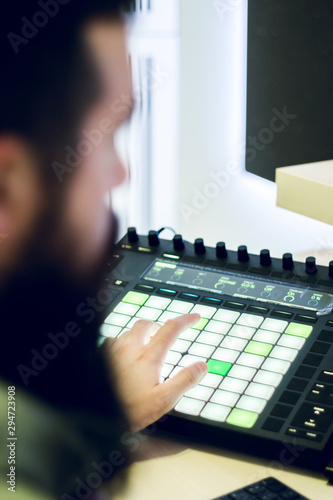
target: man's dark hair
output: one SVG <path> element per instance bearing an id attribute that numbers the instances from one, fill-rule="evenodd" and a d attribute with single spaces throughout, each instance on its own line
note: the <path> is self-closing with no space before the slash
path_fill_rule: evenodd
<path id="1" fill-rule="evenodd" d="M 121 20 L 123 12 L 131 9 L 131 2 L 127 0 L 31 0 L 19 1 L 11 0 L 7 4 L 0 18 L 1 52 L 0 105 L 0 133 L 11 132 L 18 134 L 27 139 L 39 154 L 44 173 L 54 176 L 51 167 L 47 168 L 54 159 L 62 159 L 65 144 L 75 144 L 82 117 L 93 103 L 98 94 L 98 83 L 92 62 L 80 42 L 80 31 L 86 22 L 95 18 L 111 18 Z"/>

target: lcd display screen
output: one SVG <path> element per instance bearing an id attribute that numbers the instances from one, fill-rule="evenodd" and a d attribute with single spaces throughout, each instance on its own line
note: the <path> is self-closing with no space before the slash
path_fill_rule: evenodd
<path id="1" fill-rule="evenodd" d="M 143 279 L 171 285 L 175 285 L 183 287 L 236 297 L 247 298 L 262 302 L 266 302 L 312 310 L 322 314 L 329 312 L 333 307 L 333 295 L 312 289 L 277 282 L 266 279 L 260 279 L 228 272 L 182 263 L 172 263 L 157 259 L 153 263 L 142 275 Z"/>

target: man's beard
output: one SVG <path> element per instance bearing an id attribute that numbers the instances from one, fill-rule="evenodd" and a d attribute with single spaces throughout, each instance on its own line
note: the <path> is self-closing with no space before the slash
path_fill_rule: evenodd
<path id="1" fill-rule="evenodd" d="M 1 284 L 0 295 L 0 311 L 2 340 L 0 370 L 1 375 L 14 384 L 22 386 L 39 396 L 61 406 L 87 406 L 88 400 L 96 389 L 95 382 L 106 379 L 102 385 L 106 384 L 107 377 L 103 361 L 96 355 L 98 328 L 112 300 L 112 294 L 103 281 L 106 265 L 109 260 L 117 236 L 117 221 L 114 215 L 110 215 L 110 234 L 102 254 L 91 273 L 80 276 L 71 272 L 69 262 L 61 261 L 48 248 L 46 232 L 51 234 L 50 227 L 54 227 L 58 218 L 54 215 L 50 217 L 44 217 L 36 229 L 22 261 L 6 282 Z M 103 304 L 99 303 L 97 297 L 103 294 Z"/>

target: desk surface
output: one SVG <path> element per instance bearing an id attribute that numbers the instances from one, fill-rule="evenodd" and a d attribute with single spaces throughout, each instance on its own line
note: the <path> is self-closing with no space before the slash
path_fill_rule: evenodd
<path id="1" fill-rule="evenodd" d="M 324 476 L 318 473 L 286 465 L 280 462 L 266 460 L 217 448 L 205 446 L 194 446 L 163 437 L 149 436 L 140 448 L 137 460 L 127 468 L 128 475 L 127 488 L 117 491 L 122 478 L 123 474 L 109 485 L 108 497 L 114 500 L 210 500 L 216 497 L 270 476 L 274 476 L 311 500 L 333 500 L 333 486 L 329 486 Z"/>

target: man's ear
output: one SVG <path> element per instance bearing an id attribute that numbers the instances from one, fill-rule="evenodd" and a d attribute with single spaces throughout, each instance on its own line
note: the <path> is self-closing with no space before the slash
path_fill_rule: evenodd
<path id="1" fill-rule="evenodd" d="M 24 140 L 19 137 L 8 134 L 0 134 L 0 244 L 2 247 L 1 252 L 5 244 L 10 241 L 18 243 L 25 236 L 27 227 L 36 211 L 39 195 L 36 170 L 28 145 Z"/>

